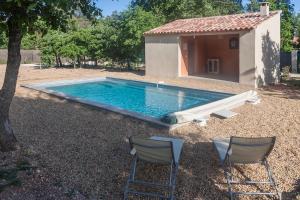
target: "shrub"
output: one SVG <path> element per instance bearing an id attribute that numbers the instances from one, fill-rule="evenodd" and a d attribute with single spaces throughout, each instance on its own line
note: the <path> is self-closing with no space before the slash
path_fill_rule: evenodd
<path id="1" fill-rule="evenodd" d="M 283 66 L 282 73 L 282 78 L 285 79 L 289 79 L 289 75 L 291 67 L 289 66 L 285 66 L 284 68 Z"/>

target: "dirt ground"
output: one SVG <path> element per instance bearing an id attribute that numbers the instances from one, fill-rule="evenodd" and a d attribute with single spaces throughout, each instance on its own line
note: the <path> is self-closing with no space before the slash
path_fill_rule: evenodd
<path id="1" fill-rule="evenodd" d="M 7 187 L 0 193 L 0 199 L 117 199 L 121 199 L 128 174 L 131 159 L 127 137 L 131 135 L 169 135 L 181 138 L 185 140 L 179 172 L 177 178 L 176 197 L 183 200 L 194 199 L 200 200 L 213 199 L 226 199 L 226 186 L 223 172 L 219 165 L 216 153 L 211 142 L 214 137 L 245 136 L 277 136 L 276 145 L 270 156 L 269 161 L 280 190 L 283 194 L 283 199 L 300 199 L 300 90 L 282 85 L 273 86 L 258 90 L 260 96 L 262 100 L 260 104 L 256 105 L 247 104 L 234 110 L 238 115 L 230 119 L 221 120 L 212 116 L 204 128 L 193 123 L 170 132 L 142 121 L 111 112 L 86 106 L 54 97 L 43 93 L 20 87 L 20 84 L 43 82 L 65 79 L 72 79 L 107 76 L 155 82 L 162 79 L 145 77 L 142 72 L 128 72 L 100 69 L 37 69 L 30 67 L 21 67 L 16 94 L 11 107 L 10 115 L 16 136 L 22 147 L 21 152 L 9 153 L 0 153 L 1 169 L 21 161 L 28 161 L 33 168 L 18 172 L 20 184 Z M 251 88 L 237 84 L 197 79 L 191 79 L 178 78 L 176 79 L 163 79 L 166 83 L 194 88 L 237 93 Z M 264 175 L 262 169 L 255 166 L 247 167 L 241 166 L 237 168 L 247 176 L 259 177 Z M 0 64 L 0 85 L 4 75 L 4 66 Z M 240 199 L 250 199 L 241 196 Z"/>

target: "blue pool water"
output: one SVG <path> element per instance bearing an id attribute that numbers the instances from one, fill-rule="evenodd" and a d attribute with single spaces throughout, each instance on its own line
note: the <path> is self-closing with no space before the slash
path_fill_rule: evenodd
<path id="1" fill-rule="evenodd" d="M 79 99 L 111 106 L 121 109 L 137 113 L 141 115 L 156 118 L 158 119 L 166 115 L 174 112 L 188 109 L 232 96 L 232 94 L 214 92 L 199 90 L 176 87 L 171 86 L 159 85 L 141 82 L 107 78 L 100 81 L 81 83 L 76 83 L 69 85 L 65 85 L 49 87 L 45 89 L 63 93 L 68 96 Z"/>

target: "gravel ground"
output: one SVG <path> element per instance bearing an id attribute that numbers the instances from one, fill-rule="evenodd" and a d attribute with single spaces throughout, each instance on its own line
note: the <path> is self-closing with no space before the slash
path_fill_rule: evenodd
<path id="1" fill-rule="evenodd" d="M 245 105 L 234 110 L 240 114 L 231 119 L 222 120 L 217 118 L 211 117 L 206 127 L 200 127 L 194 124 L 182 127 L 169 133 L 167 131 L 142 121 L 107 111 L 96 109 L 53 97 L 46 94 L 19 87 L 19 84 L 41 82 L 63 79 L 71 79 L 104 76 L 111 76 L 138 80 L 157 81 L 157 78 L 147 78 L 141 73 L 118 72 L 99 69 L 49 69 L 41 70 L 28 67 L 21 67 L 16 95 L 11 106 L 11 118 L 16 136 L 26 151 L 34 152 L 33 156 L 22 153 L 22 159 L 27 158 L 39 168 L 30 174 L 19 173 L 23 185 L 10 187 L 0 194 L 0 199 L 121 199 L 123 190 L 129 170 L 130 160 L 128 142 L 126 138 L 131 135 L 171 135 L 185 139 L 181 163 L 177 181 L 176 195 L 178 199 L 226 199 L 226 185 L 222 170 L 219 166 L 216 153 L 213 148 L 211 141 L 214 137 L 226 137 L 231 135 L 242 136 L 277 136 L 277 141 L 269 160 L 280 189 L 283 193 L 284 199 L 300 199 L 299 187 L 300 180 L 300 91 L 282 85 L 264 88 L 258 91 L 262 100 L 261 105 Z M 195 88 L 238 93 L 249 89 L 249 87 L 232 84 L 226 84 L 216 81 L 212 82 L 196 79 L 191 80 L 178 78 L 173 80 L 165 79 L 166 83 Z M 237 168 L 247 176 L 252 175 L 256 177 L 263 176 L 262 170 L 257 166 L 243 167 Z M 14 153 L 8 155 L 1 153 L 1 160 L 16 160 Z M 3 79 L 5 67 L 0 65 L 0 84 Z"/>

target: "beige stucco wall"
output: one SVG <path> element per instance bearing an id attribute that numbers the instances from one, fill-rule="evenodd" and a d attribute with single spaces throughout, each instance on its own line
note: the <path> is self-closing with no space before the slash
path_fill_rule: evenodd
<path id="1" fill-rule="evenodd" d="M 166 77 L 179 77 L 179 60 L 180 56 L 179 55 L 180 51 L 179 46 L 179 36 L 175 35 L 167 35 L 163 36 L 145 36 L 145 56 L 146 74 L 147 76 Z"/>
<path id="2" fill-rule="evenodd" d="M 240 73 L 239 82 L 242 84 L 252 85 L 256 87 L 273 83 L 277 83 L 279 81 L 280 53 L 280 13 L 279 13 L 264 21 L 251 31 L 240 33 L 240 51 L 239 55 L 240 61 Z"/>
<path id="3" fill-rule="evenodd" d="M 239 42 L 240 46 L 239 50 L 239 58 L 240 62 L 239 64 L 240 68 L 239 73 L 239 82 L 242 84 L 253 85 L 254 87 L 255 81 L 255 34 L 255 30 L 250 30 L 252 31 L 245 32 L 241 32 L 240 34 L 240 38 Z"/>
<path id="4" fill-rule="evenodd" d="M 280 68 L 280 12 L 274 16 L 258 25 L 255 31 L 255 65 L 256 69 L 255 74 L 256 80 L 255 84 L 258 86 L 266 85 L 279 82 Z"/>

